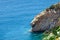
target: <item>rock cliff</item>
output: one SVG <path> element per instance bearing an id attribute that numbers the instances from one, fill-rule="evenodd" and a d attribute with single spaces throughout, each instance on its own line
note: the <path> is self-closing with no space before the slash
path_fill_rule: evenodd
<path id="1" fill-rule="evenodd" d="M 60 3 L 56 4 L 55 4 L 51 6 L 45 10 L 41 12 L 41 13 L 34 17 L 34 18 L 31 23 L 32 29 L 33 32 L 42 31 L 50 30 L 50 29 L 55 27 L 56 26 L 60 26 Z"/>

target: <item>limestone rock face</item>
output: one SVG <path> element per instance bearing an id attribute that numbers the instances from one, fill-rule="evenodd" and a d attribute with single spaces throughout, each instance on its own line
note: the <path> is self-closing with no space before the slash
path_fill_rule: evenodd
<path id="1" fill-rule="evenodd" d="M 43 11 L 35 17 L 34 18 L 31 23 L 32 29 L 32 31 L 36 32 L 37 31 L 43 31 L 50 30 L 50 29 L 55 27 L 56 26 L 60 26 L 60 3 L 53 5 L 45 10 Z"/>

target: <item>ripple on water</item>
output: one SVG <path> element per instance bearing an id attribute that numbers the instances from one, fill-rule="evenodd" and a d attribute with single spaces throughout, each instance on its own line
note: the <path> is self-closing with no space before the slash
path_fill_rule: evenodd
<path id="1" fill-rule="evenodd" d="M 37 34 L 39 33 L 32 33 L 28 31 L 31 27 L 30 24 L 31 21 L 35 15 L 36 15 L 46 8 L 55 3 L 59 1 L 57 0 L 46 0 L 48 1 L 44 0 L 0 0 L 0 40 L 41 40 L 42 38 L 42 33 Z M 44 7 L 43 8 L 43 6 L 44 6 Z"/>

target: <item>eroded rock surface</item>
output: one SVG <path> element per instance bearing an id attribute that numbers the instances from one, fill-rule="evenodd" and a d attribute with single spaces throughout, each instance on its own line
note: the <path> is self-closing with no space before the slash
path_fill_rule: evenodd
<path id="1" fill-rule="evenodd" d="M 56 26 L 60 26 L 60 3 L 53 5 L 48 8 L 47 9 L 43 11 L 34 18 L 31 23 L 32 29 L 32 31 L 36 32 L 37 31 L 43 31 L 50 30 L 50 29 L 55 27 Z"/>

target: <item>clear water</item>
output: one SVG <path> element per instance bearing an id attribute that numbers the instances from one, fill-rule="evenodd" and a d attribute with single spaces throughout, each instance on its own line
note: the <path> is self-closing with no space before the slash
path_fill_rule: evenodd
<path id="1" fill-rule="evenodd" d="M 59 1 L 57 0 L 0 0 L 0 40 L 42 40 L 42 33 L 37 34 L 39 33 L 35 34 L 37 33 L 32 33 L 28 31 L 31 29 L 30 23 L 31 21 L 34 17 L 35 16 L 40 13 L 40 12 L 48 7 L 53 4 L 57 3 Z"/>

